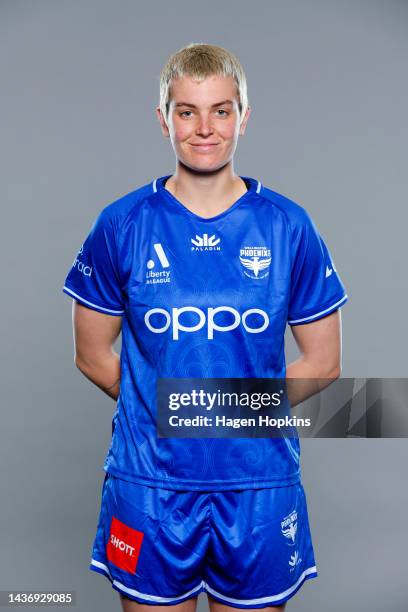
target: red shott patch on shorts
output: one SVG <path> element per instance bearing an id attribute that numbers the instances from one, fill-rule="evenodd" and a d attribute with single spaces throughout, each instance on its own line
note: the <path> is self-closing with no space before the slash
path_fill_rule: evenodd
<path id="1" fill-rule="evenodd" d="M 144 533 L 131 528 L 113 516 L 112 518 L 109 539 L 106 547 L 106 551 L 108 560 L 119 568 L 130 573 L 135 573 Z"/>

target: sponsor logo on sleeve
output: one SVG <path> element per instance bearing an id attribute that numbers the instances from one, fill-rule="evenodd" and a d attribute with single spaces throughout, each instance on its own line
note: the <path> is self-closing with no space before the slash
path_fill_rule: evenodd
<path id="1" fill-rule="evenodd" d="M 83 245 L 82 245 L 74 262 L 72 267 L 77 269 L 78 271 L 79 272 L 85 276 L 90 277 L 92 274 L 92 267 L 87 265 L 83 263 L 79 257 L 83 255 L 84 247 Z"/>
<path id="2" fill-rule="evenodd" d="M 106 548 L 107 559 L 114 565 L 124 571 L 134 574 L 136 570 L 137 563 L 138 561 L 144 533 L 130 527 L 113 516 L 112 518 L 109 539 Z"/>

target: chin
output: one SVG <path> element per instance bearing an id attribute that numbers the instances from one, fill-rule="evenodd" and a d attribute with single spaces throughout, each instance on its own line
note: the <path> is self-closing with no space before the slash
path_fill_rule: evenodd
<path id="1" fill-rule="evenodd" d="M 196 161 L 181 159 L 183 158 L 179 158 L 179 161 L 185 166 L 191 170 L 196 172 L 207 173 L 218 171 L 229 163 L 229 159 L 225 160 L 217 161 L 210 162 L 210 160 L 205 161 L 205 160 Z"/>

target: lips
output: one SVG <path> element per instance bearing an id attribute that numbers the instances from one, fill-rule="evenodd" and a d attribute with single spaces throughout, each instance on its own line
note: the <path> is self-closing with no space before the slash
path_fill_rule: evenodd
<path id="1" fill-rule="evenodd" d="M 191 144 L 191 146 L 200 152 L 208 152 L 213 150 L 215 146 L 216 146 L 220 143 L 201 143 L 199 144 Z"/>

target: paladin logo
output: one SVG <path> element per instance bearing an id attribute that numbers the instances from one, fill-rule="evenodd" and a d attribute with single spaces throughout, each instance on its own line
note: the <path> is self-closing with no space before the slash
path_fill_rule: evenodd
<path id="1" fill-rule="evenodd" d="M 201 251 L 199 252 L 208 251 L 220 251 L 222 247 L 218 246 L 220 242 L 220 238 L 216 238 L 215 234 L 210 236 L 205 233 L 202 236 L 196 235 L 195 238 L 191 238 L 191 242 L 193 246 L 191 248 L 192 251 Z"/>
<path id="2" fill-rule="evenodd" d="M 326 267 L 325 277 L 327 278 L 331 276 L 334 270 L 335 273 L 336 271 L 336 269 L 333 263 L 334 262 L 331 262 L 331 266 L 330 268 L 327 264 Z"/>
<path id="3" fill-rule="evenodd" d="M 112 517 L 109 539 L 106 548 L 107 557 L 110 562 L 119 568 L 130 573 L 135 573 L 141 547 L 144 535 L 144 533 L 134 529 L 125 524 L 112 515 Z"/>
<path id="4" fill-rule="evenodd" d="M 288 562 L 288 563 L 291 568 L 290 572 L 291 571 L 293 571 L 297 565 L 301 563 L 302 559 L 299 556 L 299 552 L 296 550 L 291 556 L 289 561 Z"/>
<path id="5" fill-rule="evenodd" d="M 155 243 L 153 246 L 157 257 L 160 264 L 163 269 L 164 270 L 158 271 L 153 270 L 157 264 L 153 259 L 149 259 L 146 265 L 147 269 L 146 276 L 146 284 L 161 284 L 170 282 L 170 270 L 166 270 L 171 266 L 169 262 L 162 246 L 160 243 Z"/>
<path id="6" fill-rule="evenodd" d="M 247 246 L 240 249 L 240 262 L 244 268 L 244 274 L 250 278 L 259 280 L 268 276 L 269 272 L 269 268 L 271 261 L 271 251 L 265 247 L 249 247 Z"/>
<path id="7" fill-rule="evenodd" d="M 289 540 L 287 544 L 294 545 L 297 531 L 297 513 L 298 512 L 294 511 L 282 520 L 281 525 L 281 530 L 283 535 Z"/>

